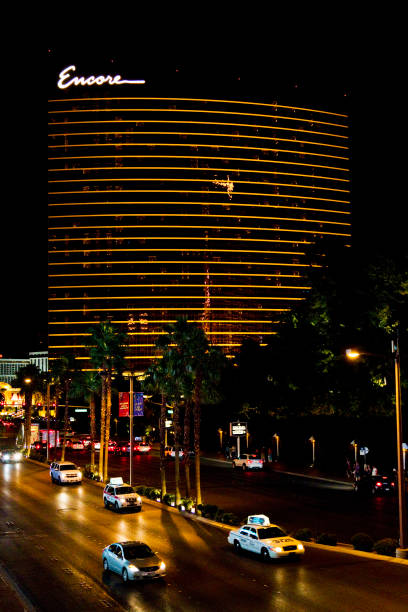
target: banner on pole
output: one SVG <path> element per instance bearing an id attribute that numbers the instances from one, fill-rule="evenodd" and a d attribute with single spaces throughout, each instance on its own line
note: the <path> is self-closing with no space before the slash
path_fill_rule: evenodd
<path id="1" fill-rule="evenodd" d="M 119 392 L 119 417 L 128 417 L 129 415 L 129 392 Z"/>
<path id="2" fill-rule="evenodd" d="M 137 392 L 132 395 L 134 395 L 133 406 L 133 415 L 136 416 L 144 416 L 144 403 L 143 392 Z"/>

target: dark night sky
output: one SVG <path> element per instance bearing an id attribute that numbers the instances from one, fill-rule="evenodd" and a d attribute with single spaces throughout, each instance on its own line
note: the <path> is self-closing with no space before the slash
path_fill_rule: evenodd
<path id="1" fill-rule="evenodd" d="M 184 89 L 183 95 L 212 95 L 221 89 L 238 94 L 247 90 L 253 95 L 263 91 L 270 100 L 283 91 L 289 98 L 322 100 L 320 106 L 325 109 L 326 100 L 334 110 L 346 102 L 351 117 L 353 240 L 355 251 L 375 252 L 407 247 L 403 220 L 406 203 L 403 162 L 398 147 L 405 139 L 405 99 L 403 95 L 402 62 L 396 50 L 378 41 L 358 39 L 358 44 L 350 42 L 350 32 L 309 40 L 279 42 L 274 35 L 262 43 L 246 39 L 219 44 L 209 34 L 205 43 L 198 44 L 196 40 L 175 47 L 164 42 L 156 43 L 151 39 L 149 45 L 111 45 L 110 49 L 100 42 L 93 45 L 67 42 L 62 35 L 57 45 L 48 41 L 48 50 L 37 46 L 36 69 L 28 70 L 18 59 L 17 70 L 10 74 L 14 95 L 10 101 L 9 156 L 4 179 L 11 187 L 2 207 L 1 257 L 2 281 L 2 306 L 0 352 L 4 357 L 23 357 L 31 350 L 46 348 L 46 253 L 47 249 L 46 192 L 46 101 L 59 71 L 70 63 L 76 63 L 79 73 L 130 72 L 160 85 L 161 93 L 165 82 L 171 96 L 173 87 Z M 26 82 L 16 77 L 20 71 L 28 74 Z M 183 43 L 183 33 L 179 32 L 179 42 Z"/>

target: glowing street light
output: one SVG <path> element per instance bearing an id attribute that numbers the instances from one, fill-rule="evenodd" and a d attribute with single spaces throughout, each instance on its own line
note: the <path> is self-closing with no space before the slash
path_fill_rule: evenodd
<path id="1" fill-rule="evenodd" d="M 408 542 L 407 511 L 405 501 L 405 482 L 402 435 L 402 414 L 401 397 L 400 362 L 399 339 L 397 335 L 397 339 L 392 341 L 391 346 L 391 351 L 394 357 L 395 385 L 396 432 L 397 436 L 398 484 L 399 536 L 399 547 L 396 551 L 396 556 L 400 558 L 408 558 Z M 362 353 L 352 349 L 346 349 L 346 355 L 348 359 L 357 359 Z"/>
<path id="2" fill-rule="evenodd" d="M 315 463 L 315 443 L 316 441 L 313 435 L 309 438 L 309 440 L 312 444 L 312 463 L 311 467 L 313 467 Z"/>
<path id="3" fill-rule="evenodd" d="M 279 443 L 280 437 L 276 432 L 273 436 L 274 439 L 275 437 L 276 443 L 276 455 L 277 457 L 276 462 L 279 458 Z"/>

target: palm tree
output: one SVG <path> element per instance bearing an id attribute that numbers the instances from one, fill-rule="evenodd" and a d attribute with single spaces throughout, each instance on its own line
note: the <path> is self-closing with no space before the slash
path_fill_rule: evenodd
<path id="1" fill-rule="evenodd" d="M 125 333 L 116 329 L 109 321 L 101 322 L 98 326 L 88 329 L 91 336 L 88 346 L 91 360 L 94 366 L 100 370 L 102 380 L 101 399 L 101 439 L 99 461 L 99 472 L 101 480 L 106 480 L 108 471 L 108 446 L 110 434 L 111 407 L 112 399 L 112 375 L 114 371 L 121 372 L 124 368 L 124 346 L 126 337 Z"/>
<path id="2" fill-rule="evenodd" d="M 40 391 L 44 392 L 44 378 L 43 374 L 35 364 L 28 364 L 17 371 L 15 379 L 12 383 L 14 387 L 19 388 L 24 395 L 24 444 L 28 458 L 29 458 L 31 446 L 31 431 L 32 409 L 32 399 L 34 392 Z"/>
<path id="3" fill-rule="evenodd" d="M 91 469 L 93 473 L 95 469 L 95 452 L 96 430 L 96 422 L 95 399 L 96 394 L 100 391 L 101 385 L 101 378 L 99 372 L 90 371 L 85 372 L 80 372 L 72 381 L 71 393 L 73 397 L 82 397 L 89 402 L 90 424 L 90 429 L 91 441 L 90 445 L 91 455 Z"/>
<path id="4" fill-rule="evenodd" d="M 165 465 L 165 431 L 166 409 L 166 375 L 162 360 L 155 362 L 145 371 L 144 387 L 146 391 L 161 395 L 160 424 L 160 466 L 161 488 L 161 499 L 165 496 L 167 491 Z"/>
<path id="5" fill-rule="evenodd" d="M 59 378 L 64 390 L 65 407 L 64 414 L 64 425 L 62 449 L 61 457 L 61 461 L 65 461 L 66 438 L 69 425 L 69 394 L 72 381 L 74 375 L 77 370 L 75 358 L 70 354 L 67 356 L 62 356 L 59 361 L 60 365 Z"/>

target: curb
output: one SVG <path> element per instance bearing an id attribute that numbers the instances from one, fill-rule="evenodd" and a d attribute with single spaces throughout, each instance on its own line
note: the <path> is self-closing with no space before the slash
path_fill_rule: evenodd
<path id="1" fill-rule="evenodd" d="M 332 546 L 314 543 L 315 542 L 302 541 L 307 547 L 351 555 L 373 560 L 390 562 L 408 566 L 408 560 L 356 550 L 346 543 L 341 543 L 336 546 Z M 189 512 L 181 511 L 174 507 L 152 500 L 141 495 L 143 502 L 151 505 L 156 508 L 177 514 L 189 519 L 204 523 L 210 526 L 215 527 L 224 531 L 229 531 L 235 528 L 234 526 L 221 523 L 193 514 Z M 104 483 L 93 480 L 87 478 L 83 478 L 83 482 L 87 482 L 100 488 L 104 488 Z M 36 461 L 37 460 L 27 459 L 35 464 L 43 466 L 49 464 Z"/>
<path id="2" fill-rule="evenodd" d="M 0 560 L 0 575 L 6 584 L 16 597 L 22 606 L 25 612 L 39 612 L 39 608 L 34 605 L 30 600 L 24 593 L 18 584 L 16 580 L 9 569 Z"/>

